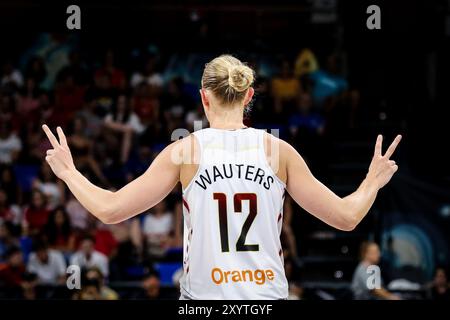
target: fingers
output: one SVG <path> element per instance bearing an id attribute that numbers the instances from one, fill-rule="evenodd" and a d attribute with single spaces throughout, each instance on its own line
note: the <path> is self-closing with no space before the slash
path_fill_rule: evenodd
<path id="1" fill-rule="evenodd" d="M 377 138 L 375 146 L 374 155 L 377 156 L 381 156 L 382 154 L 382 143 L 383 139 L 382 135 L 378 135 Z"/>
<path id="2" fill-rule="evenodd" d="M 53 148 L 57 148 L 59 145 L 59 144 L 56 138 L 51 131 L 48 126 L 44 124 L 42 127 L 48 138 L 50 142 L 53 147 Z"/>
<path id="3" fill-rule="evenodd" d="M 62 147 L 69 149 L 66 137 L 61 127 L 60 128 L 58 125 L 57 130 L 59 141 Z"/>
<path id="4" fill-rule="evenodd" d="M 402 136 L 401 135 L 397 135 L 397 136 L 387 150 L 384 156 L 385 157 L 389 159 L 392 155 L 396 149 L 398 145 L 401 140 Z"/>
<path id="5" fill-rule="evenodd" d="M 46 162 L 50 164 L 50 160 L 51 161 L 53 157 L 51 157 L 55 154 L 56 150 L 54 149 L 50 149 L 46 151 L 46 156 L 45 158 Z"/>
<path id="6" fill-rule="evenodd" d="M 391 160 L 389 160 L 388 163 L 393 171 L 394 173 L 398 170 L 398 166 L 395 161 Z"/>

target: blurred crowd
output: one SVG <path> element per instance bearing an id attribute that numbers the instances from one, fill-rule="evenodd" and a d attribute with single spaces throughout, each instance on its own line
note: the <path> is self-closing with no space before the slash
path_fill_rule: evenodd
<path id="1" fill-rule="evenodd" d="M 45 151 L 51 147 L 40 127 L 45 122 L 52 128 L 59 125 L 65 130 L 76 168 L 93 183 L 110 190 L 116 190 L 143 173 L 159 151 L 173 140 L 172 133 L 177 127 L 193 131 L 195 121 L 202 121 L 203 128 L 207 126 L 198 94 L 199 82 L 193 83 L 181 74 L 167 76 L 168 58 L 154 50 L 140 54 L 136 67 L 117 63 L 117 53 L 111 49 L 104 50 L 100 58 L 86 54 L 78 48 L 65 45 L 58 39 L 60 47 L 64 47 L 56 56 L 37 50 L 28 53 L 22 65 L 13 59 L 1 60 L 0 89 L 0 285 L 3 289 L 1 297 L 27 299 L 61 297 L 78 299 L 159 298 L 177 298 L 175 291 L 164 292 L 164 286 L 176 287 L 182 268 L 182 213 L 179 186 L 162 202 L 144 214 L 117 225 L 105 225 L 91 216 L 70 193 L 63 183 L 55 177 L 44 160 Z M 248 125 L 263 128 L 279 128 L 282 137 L 301 149 L 303 154 L 312 165 L 320 165 L 323 158 L 318 147 L 333 130 L 335 110 L 344 118 L 343 125 L 353 127 L 358 113 L 359 94 L 349 86 L 344 74 L 339 54 L 330 54 L 321 62 L 310 49 L 302 49 L 296 57 L 281 57 L 267 69 L 260 60 L 248 59 L 256 71 L 256 98 L 246 121 Z M 286 214 L 283 236 L 288 278 L 294 279 L 297 253 L 295 235 L 290 225 L 290 214 Z M 81 267 L 83 287 L 75 293 L 40 291 L 42 287 L 65 287 L 68 265 Z M 292 281 L 291 298 L 301 298 L 303 289 Z M 125 283 L 137 283 L 140 289 L 130 294 Z M 108 283 L 115 283 L 122 291 L 109 288 Z M 292 211 L 288 200 L 286 212 Z"/>

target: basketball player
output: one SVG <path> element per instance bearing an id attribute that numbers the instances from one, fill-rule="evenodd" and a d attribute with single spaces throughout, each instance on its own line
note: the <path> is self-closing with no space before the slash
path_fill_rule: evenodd
<path id="1" fill-rule="evenodd" d="M 282 251 L 280 239 L 285 191 L 304 209 L 329 225 L 341 230 L 350 231 L 363 219 L 372 205 L 380 188 L 387 184 L 399 167 L 390 159 L 402 136 L 398 136 L 382 156 L 382 135 L 378 136 L 372 161 L 365 179 L 355 192 L 343 198 L 336 195 L 314 177 L 297 151 L 287 143 L 264 131 L 246 127 L 243 123 L 244 110 L 254 96 L 254 71 L 231 55 L 222 55 L 205 65 L 200 92 L 202 103 L 211 127 L 196 132 L 167 146 L 156 158 L 144 174 L 117 191 L 113 192 L 99 188 L 91 183 L 75 168 L 65 136 L 61 128 L 57 128 L 58 140 L 47 126 L 42 126 L 54 148 L 47 151 L 46 160 L 57 177 L 63 180 L 74 195 L 85 208 L 104 223 L 111 224 L 119 223 L 149 209 L 165 198 L 178 182 L 182 184 L 184 212 L 184 273 L 180 281 L 181 299 L 286 299 L 288 295 L 288 284 L 284 273 Z"/>

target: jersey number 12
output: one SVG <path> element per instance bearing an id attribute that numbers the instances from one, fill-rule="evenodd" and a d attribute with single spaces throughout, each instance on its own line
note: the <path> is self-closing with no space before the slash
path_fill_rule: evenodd
<path id="1" fill-rule="evenodd" d="M 242 212 L 242 203 L 245 199 L 249 201 L 249 214 L 243 225 L 240 235 L 236 243 L 236 251 L 259 251 L 259 244 L 246 244 L 245 242 L 247 234 L 257 214 L 257 195 L 254 193 L 236 193 L 233 198 L 234 210 L 237 214 Z M 222 252 L 229 252 L 228 230 L 227 207 L 227 198 L 225 193 L 214 193 L 213 198 L 218 201 L 219 223 Z"/>

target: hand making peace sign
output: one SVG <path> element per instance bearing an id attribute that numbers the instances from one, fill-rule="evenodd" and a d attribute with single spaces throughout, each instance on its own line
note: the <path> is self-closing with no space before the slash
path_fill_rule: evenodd
<path id="1" fill-rule="evenodd" d="M 63 180 L 66 175 L 75 168 L 69 147 L 65 136 L 61 127 L 57 127 L 57 133 L 59 138 L 59 142 L 47 125 L 43 125 L 42 127 L 48 138 L 53 148 L 48 150 L 47 151 L 45 159 L 50 166 L 55 175 L 59 178 Z"/>
<path id="2" fill-rule="evenodd" d="M 398 169 L 396 162 L 390 159 L 399 143 L 402 137 L 401 135 L 397 135 L 397 136 L 389 147 L 384 155 L 382 155 L 382 143 L 383 139 L 382 135 L 378 135 L 376 142 L 375 147 L 374 155 L 371 163 L 369 167 L 368 177 L 373 179 L 377 183 L 379 188 L 381 188 L 389 182 L 393 175 Z"/>

